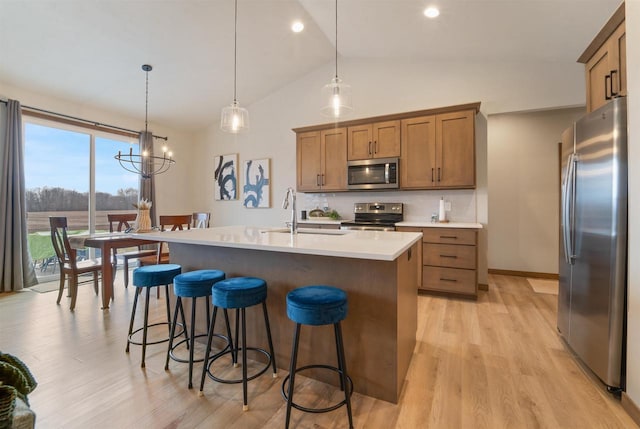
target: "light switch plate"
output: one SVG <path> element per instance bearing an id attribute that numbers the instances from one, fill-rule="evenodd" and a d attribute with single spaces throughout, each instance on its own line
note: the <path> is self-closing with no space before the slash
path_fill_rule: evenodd
<path id="1" fill-rule="evenodd" d="M 447 211 L 451 211 L 451 202 L 449 201 L 445 201 L 445 210 Z"/>

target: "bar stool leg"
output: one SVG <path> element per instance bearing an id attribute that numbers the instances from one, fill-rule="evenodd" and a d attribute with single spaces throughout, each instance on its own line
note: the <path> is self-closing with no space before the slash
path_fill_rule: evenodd
<path id="1" fill-rule="evenodd" d="M 299 341 L 301 324 L 297 323 L 294 333 L 294 337 L 292 349 L 291 359 L 289 369 L 289 382 L 287 403 L 286 416 L 285 429 L 288 429 L 290 421 L 292 404 L 292 400 L 294 388 L 295 374 L 297 362 L 298 347 Z"/>
<path id="2" fill-rule="evenodd" d="M 231 334 L 230 323 L 227 309 L 223 309 L 223 312 L 227 329 L 227 333 L 229 341 L 229 345 L 234 362 L 235 362 L 235 357 L 234 359 L 235 354 L 234 347 L 233 339 Z M 215 313 L 213 317 L 215 318 Z M 215 311 L 215 307 L 214 306 L 214 311 Z M 236 341 L 237 343 L 237 339 L 236 337 Z"/>
<path id="3" fill-rule="evenodd" d="M 146 345 L 147 343 L 148 319 L 149 308 L 150 292 L 150 287 L 147 287 L 146 289 L 144 322 L 143 329 L 142 353 L 141 368 L 145 368 Z"/>
<path id="4" fill-rule="evenodd" d="M 183 330 L 186 341 L 186 346 L 188 350 L 190 345 L 190 341 L 189 338 L 187 334 L 185 314 L 184 313 L 184 309 L 182 305 L 181 304 L 180 309 L 182 322 Z M 167 294 L 167 298 L 168 300 L 168 296 Z"/>
<path id="5" fill-rule="evenodd" d="M 189 381 L 188 388 L 191 389 L 193 388 L 192 381 L 193 364 L 194 356 L 194 347 L 195 331 L 196 309 L 196 297 L 193 296 L 191 306 L 191 317 L 190 338 L 191 346 L 189 350 L 190 351 L 189 356 Z"/>
<path id="6" fill-rule="evenodd" d="M 140 288 L 136 288 L 136 290 L 134 294 L 134 300 L 133 305 L 130 322 L 127 340 L 126 350 L 126 353 L 129 353 L 130 347 L 130 337 L 132 333 L 133 329 L 136 310 L 138 300 L 139 292 Z"/>
<path id="7" fill-rule="evenodd" d="M 266 305 L 266 301 L 263 301 L 262 304 L 265 323 L 268 341 L 268 344 L 270 349 L 273 371 L 273 378 L 277 378 L 277 373 L 276 358 L 273 346 L 272 338 L 271 333 L 267 307 Z"/>
<path id="8" fill-rule="evenodd" d="M 236 318 L 235 329 L 235 333 L 236 343 L 240 337 L 239 337 L 240 315 L 240 309 L 236 309 Z M 232 353 L 233 368 L 234 367 L 235 369 L 238 365 L 238 354 L 239 346 L 240 345 L 236 344 L 235 353 Z"/>
<path id="9" fill-rule="evenodd" d="M 176 299 L 176 304 L 174 312 L 173 320 L 171 326 L 169 340 L 165 364 L 165 371 L 169 370 L 169 366 L 170 354 L 173 346 L 175 331 L 175 327 L 176 327 L 179 310 L 182 306 L 182 301 L 179 295 Z"/>
<path id="10" fill-rule="evenodd" d="M 246 334 L 246 313 L 245 308 L 241 308 L 242 328 L 242 361 L 243 393 L 243 411 L 248 411 L 249 409 L 248 405 L 247 384 L 247 358 L 246 351 L 247 353 Z"/>
<path id="11" fill-rule="evenodd" d="M 341 323 L 339 322 L 334 325 L 336 340 L 336 346 L 338 350 L 339 366 L 341 373 L 341 385 L 346 387 L 344 388 L 345 394 L 345 398 L 349 422 L 349 428 L 352 429 L 353 427 L 352 411 L 350 398 L 351 394 L 350 389 L 346 388 L 347 384 L 347 374 L 346 361 L 344 351 L 343 336 L 342 338 Z"/>
<path id="12" fill-rule="evenodd" d="M 207 340 L 207 344 L 204 357 L 202 374 L 201 379 L 200 389 L 198 393 L 199 396 L 203 396 L 203 389 L 206 375 L 207 371 L 210 352 L 215 324 L 217 313 L 218 308 L 214 306 L 213 310 L 213 314 L 210 322 L 208 335 Z M 225 314 L 226 317 L 226 311 Z"/>
<path id="13" fill-rule="evenodd" d="M 165 292 L 166 304 L 167 322 L 171 322 L 170 306 L 169 297 L 169 286 L 165 284 Z M 170 334 L 171 327 L 172 326 L 168 325 L 168 331 Z"/>

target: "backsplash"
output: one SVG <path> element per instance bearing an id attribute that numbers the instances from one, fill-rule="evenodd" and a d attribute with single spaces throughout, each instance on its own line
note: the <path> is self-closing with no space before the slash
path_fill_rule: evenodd
<path id="1" fill-rule="evenodd" d="M 439 201 L 442 197 L 451 203 L 451 210 L 447 212 L 447 219 L 453 222 L 477 222 L 476 213 L 476 194 L 474 190 L 430 190 L 428 191 L 390 191 L 327 193 L 298 193 L 298 211 L 303 210 L 309 211 L 317 208 L 324 209 L 326 204 L 330 210 L 337 210 L 343 219 L 353 219 L 353 205 L 357 202 L 399 202 L 404 203 L 404 221 L 430 221 L 432 213 L 438 213 Z"/>

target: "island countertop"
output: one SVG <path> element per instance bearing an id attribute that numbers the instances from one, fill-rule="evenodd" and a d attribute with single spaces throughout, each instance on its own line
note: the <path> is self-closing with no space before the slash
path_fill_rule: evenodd
<path id="1" fill-rule="evenodd" d="M 421 238 L 422 234 L 414 232 L 353 231 L 341 230 L 321 230 L 300 228 L 298 233 L 292 236 L 286 228 L 278 228 L 243 226 L 226 226 L 201 229 L 144 233 L 132 233 L 134 237 L 144 239 L 178 243 L 203 245 L 313 255 L 389 261 L 395 260 Z"/>

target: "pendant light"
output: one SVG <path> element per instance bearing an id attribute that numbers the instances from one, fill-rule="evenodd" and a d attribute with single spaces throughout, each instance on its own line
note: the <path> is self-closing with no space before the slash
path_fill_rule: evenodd
<path id="1" fill-rule="evenodd" d="M 337 0 L 335 0 L 335 77 L 328 84 L 323 87 L 323 96 L 324 104 L 321 110 L 323 115 L 331 118 L 338 119 L 348 114 L 352 111 L 351 94 L 351 87 L 343 82 L 338 76 L 338 13 Z"/>
<path id="2" fill-rule="evenodd" d="M 157 156 L 151 155 L 145 150 L 140 154 L 134 154 L 131 147 L 128 153 L 119 151 L 115 158 L 124 169 L 133 173 L 140 174 L 143 178 L 148 179 L 152 176 L 166 172 L 176 162 L 172 157 L 172 152 L 169 151 L 166 145 L 167 137 L 153 136 L 151 137 L 165 140 L 162 149 L 163 153 L 162 156 Z M 148 126 L 149 72 L 153 69 L 151 65 L 144 64 L 141 69 L 146 73 L 145 106 L 145 136 L 148 132 Z"/>
<path id="3" fill-rule="evenodd" d="M 237 75 L 237 0 L 235 0 L 234 36 L 234 96 L 232 104 L 223 108 L 221 116 L 221 129 L 226 132 L 233 133 L 238 133 L 248 131 L 249 127 L 249 121 L 248 110 L 239 106 L 236 95 L 237 95 L 236 87 Z"/>

